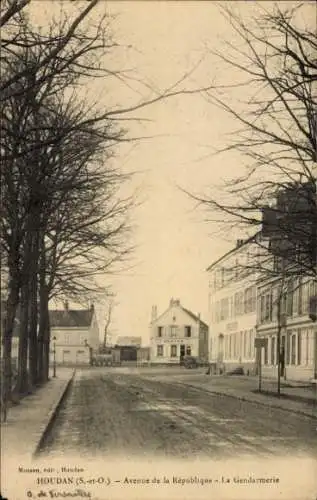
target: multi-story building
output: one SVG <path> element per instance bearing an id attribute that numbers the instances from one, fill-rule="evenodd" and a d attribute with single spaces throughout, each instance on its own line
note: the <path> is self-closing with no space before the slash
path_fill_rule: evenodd
<path id="1" fill-rule="evenodd" d="M 285 379 L 296 380 L 308 380 L 317 377 L 316 353 L 317 349 L 317 324 L 311 319 L 314 317 L 312 307 L 316 307 L 312 299 L 317 295 L 317 283 L 311 278 L 304 277 L 300 278 L 288 279 L 283 294 L 281 290 L 281 279 L 269 280 L 258 288 L 257 321 L 257 336 L 268 339 L 262 352 L 263 375 L 277 377 L 278 367 L 278 334 L 280 337 L 280 350 L 281 374 Z"/>
<path id="2" fill-rule="evenodd" d="M 238 240 L 235 247 L 209 266 L 207 270 L 209 277 L 209 330 L 210 334 L 209 343 L 209 358 L 212 363 L 216 363 L 220 371 L 229 371 L 239 367 L 243 368 L 246 373 L 254 373 L 256 369 L 254 341 L 256 333 L 256 321 L 257 271 L 255 263 L 257 256 L 259 234 L 245 240 Z"/>
<path id="3" fill-rule="evenodd" d="M 317 288 L 316 273 L 317 267 L 316 214 L 316 184 L 311 182 L 302 183 L 291 183 L 278 193 L 275 206 L 264 210 L 263 217 L 263 231 L 269 242 L 269 246 L 272 257 L 272 277 L 263 281 L 258 291 L 258 322 L 257 335 L 267 340 L 262 352 L 263 374 L 277 376 L 279 360 L 284 378 L 299 380 L 306 380 L 317 377 L 317 341 L 316 308 Z"/>
<path id="4" fill-rule="evenodd" d="M 200 315 L 196 315 L 192 312 L 181 305 L 179 300 L 171 299 L 169 306 L 161 315 L 157 316 L 157 308 L 153 305 L 152 312 L 152 320 L 150 326 L 150 343 L 151 341 L 150 354 L 151 362 L 158 364 L 179 364 L 184 356 L 191 356 L 198 357 L 204 361 L 208 361 L 208 325 L 201 320 Z"/>
<path id="5" fill-rule="evenodd" d="M 91 351 L 97 351 L 99 343 L 99 329 L 96 315 L 93 305 L 88 309 L 69 309 L 67 301 L 64 310 L 50 310 L 51 345 L 50 360 L 52 363 L 54 359 L 54 349 L 55 351 L 55 361 L 59 364 L 69 365 L 84 364 L 89 365 L 91 357 Z"/>

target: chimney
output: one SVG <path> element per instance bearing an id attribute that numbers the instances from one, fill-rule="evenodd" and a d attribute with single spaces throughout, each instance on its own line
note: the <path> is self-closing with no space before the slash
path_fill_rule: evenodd
<path id="1" fill-rule="evenodd" d="M 152 306 L 151 317 L 151 322 L 154 322 L 157 318 L 157 306 L 155 305 Z"/>
<path id="2" fill-rule="evenodd" d="M 93 302 L 90 306 L 90 311 L 93 312 L 94 310 L 94 306 Z"/>
<path id="3" fill-rule="evenodd" d="M 64 303 L 64 308 L 67 313 L 69 310 L 69 303 L 67 299 Z"/>
<path id="4" fill-rule="evenodd" d="M 175 306 L 180 306 L 180 300 L 178 299 L 171 298 L 170 303 L 170 307 Z"/>
<path id="5" fill-rule="evenodd" d="M 236 244 L 236 248 L 238 248 L 242 246 L 244 242 L 244 240 L 242 239 L 238 239 Z"/>

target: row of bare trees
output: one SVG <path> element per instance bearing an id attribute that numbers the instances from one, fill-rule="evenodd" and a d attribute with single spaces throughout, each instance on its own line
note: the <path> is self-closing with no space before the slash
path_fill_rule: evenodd
<path id="1" fill-rule="evenodd" d="M 123 260 L 129 253 L 128 236 L 129 228 L 127 214 L 133 203 L 133 199 L 120 197 L 118 191 L 127 176 L 111 166 L 112 147 L 124 138 L 124 131 L 103 113 L 94 112 L 76 90 L 83 78 L 105 72 L 98 60 L 112 44 L 106 17 L 93 30 L 81 29 L 81 24 L 96 4 L 96 0 L 92 0 L 75 19 L 51 24 L 48 33 L 41 33 L 33 28 L 24 9 L 29 2 L 23 0 L 5 1 L 1 13 L 1 24 L 3 29 L 1 100 L 1 190 L 2 208 L 1 249 L 2 271 L 6 274 L 7 292 L 6 306 L 2 312 L 2 334 L 3 400 L 6 405 L 12 397 L 12 381 L 11 358 L 13 329 L 18 309 L 20 326 L 19 333 L 18 370 L 15 394 L 20 396 L 48 379 L 50 339 L 49 302 L 55 295 L 83 299 L 99 291 L 98 276 L 111 270 L 114 264 Z"/>
<path id="2" fill-rule="evenodd" d="M 1 5 L 0 23 L 2 34 L 0 99 L 1 111 L 1 190 L 2 208 L 1 247 L 2 277 L 7 289 L 5 309 L 2 313 L 2 398 L 5 404 L 12 400 L 12 381 L 11 358 L 14 323 L 19 310 L 20 328 L 17 383 L 15 392 L 18 396 L 48 379 L 50 332 L 48 303 L 53 297 L 82 299 L 100 292 L 98 276 L 112 272 L 117 263 L 122 263 L 131 253 L 129 213 L 136 200 L 131 197 L 123 197 L 121 187 L 130 177 L 112 164 L 113 148 L 122 142 L 133 140 L 122 126 L 123 122 L 133 119 L 135 111 L 175 95 L 203 92 L 209 88 L 189 89 L 183 87 L 186 75 L 169 88 L 162 91 L 152 89 L 152 97 L 148 97 L 150 86 L 145 83 L 147 97 L 133 105 L 112 107 L 104 102 L 94 102 L 85 95 L 85 84 L 97 78 L 114 78 L 121 83 L 126 79 L 124 73 L 108 67 L 109 55 L 117 46 L 111 35 L 109 14 L 96 11 L 98 0 L 90 0 L 84 4 L 74 2 L 57 18 L 52 18 L 45 29 L 35 28 L 30 19 L 29 0 L 4 0 Z"/>

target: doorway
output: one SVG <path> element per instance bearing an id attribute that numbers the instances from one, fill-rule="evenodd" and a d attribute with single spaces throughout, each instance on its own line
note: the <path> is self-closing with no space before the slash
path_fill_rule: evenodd
<path id="1" fill-rule="evenodd" d="M 181 366 L 183 364 L 183 360 L 185 355 L 185 346 L 186 345 L 182 344 L 180 346 L 180 362 Z"/>
<path id="2" fill-rule="evenodd" d="M 280 372 L 281 376 L 286 376 L 285 363 L 286 365 L 286 352 L 285 348 L 286 344 L 286 336 L 284 335 L 281 336 L 280 356 L 280 367 L 281 365 Z"/>

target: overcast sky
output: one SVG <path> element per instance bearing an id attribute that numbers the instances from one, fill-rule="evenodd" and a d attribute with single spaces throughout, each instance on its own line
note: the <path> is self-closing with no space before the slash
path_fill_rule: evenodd
<path id="1" fill-rule="evenodd" d="M 137 246 L 131 270 L 110 278 L 117 296 L 111 329 L 115 339 L 116 335 L 141 335 L 145 345 L 148 341 L 148 329 L 152 304 L 157 305 L 159 315 L 168 305 L 171 297 L 178 298 L 184 306 L 208 320 L 208 278 L 205 268 L 235 243 L 235 235 L 217 236 L 215 227 L 204 222 L 204 212 L 196 209 L 194 203 L 179 190 L 177 185 L 201 194 L 208 186 L 215 186 L 239 171 L 241 165 L 239 157 L 211 157 L 212 148 L 219 147 L 224 143 L 226 133 L 232 130 L 234 125 L 225 114 L 206 102 L 201 95 L 179 96 L 152 106 L 137 115 L 152 121 L 129 123 L 131 136 L 148 135 L 154 138 L 117 149 L 116 163 L 126 171 L 139 171 L 129 185 L 130 192 L 137 190 L 143 203 L 135 209 L 132 215 L 135 226 L 133 242 Z M 112 27 L 116 40 L 123 45 L 129 45 L 130 49 L 120 49 L 113 54 L 113 64 L 118 68 L 134 68 L 132 74 L 162 90 L 169 87 L 197 66 L 182 86 L 189 88 L 205 86 L 226 77 L 231 84 L 235 77 L 208 54 L 208 47 L 221 48 L 221 39 L 231 37 L 231 29 L 223 19 L 216 2 L 137 2 L 132 0 L 128 2 L 101 2 L 94 16 L 105 10 L 116 15 Z M 150 94 L 144 85 L 130 81 L 131 88 L 121 83 L 94 82 L 94 92 L 105 106 L 109 102 L 125 105 L 134 103 Z M 258 2 L 234 2 L 245 15 L 256 12 Z M 32 14 L 41 23 L 41 18 L 37 7 Z M 52 3 L 42 0 L 35 3 L 52 7 Z M 270 8 L 269 2 L 265 2 L 266 8 Z"/>

